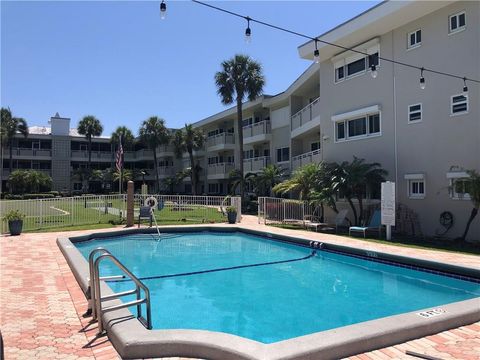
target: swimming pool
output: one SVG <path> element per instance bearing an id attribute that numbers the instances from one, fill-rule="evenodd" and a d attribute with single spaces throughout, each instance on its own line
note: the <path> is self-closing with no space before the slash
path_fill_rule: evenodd
<path id="1" fill-rule="evenodd" d="M 150 234 L 130 235 L 78 243 L 77 247 L 86 258 L 91 251 L 100 246 L 106 248 L 149 287 L 151 294 L 153 329 L 198 329 L 230 333 L 265 343 L 269 343 L 370 320 L 474 298 L 480 296 L 480 284 L 453 278 L 371 261 L 341 254 L 318 250 L 313 257 L 311 249 L 239 232 L 231 233 L 200 232 L 164 236 L 160 242 Z M 107 282 L 115 292 L 125 291 L 132 288 L 132 282 L 127 279 Z M 104 261 L 101 268 L 101 275 L 116 275 L 119 271 L 110 261 Z"/>
<path id="2" fill-rule="evenodd" d="M 108 333 L 116 348 L 121 347 L 125 357 L 186 356 L 217 359 L 274 359 L 278 358 L 299 359 L 313 354 L 328 358 L 341 357 L 436 332 L 475 321 L 480 304 L 480 278 L 478 271 L 420 261 L 326 244 L 322 249 L 311 249 L 308 239 L 283 237 L 267 233 L 238 231 L 233 227 L 228 231 L 206 227 L 202 229 L 169 229 L 172 233 L 158 241 L 152 234 L 142 234 L 137 231 L 121 232 L 58 241 L 82 288 L 86 291 L 85 259 L 92 250 L 100 246 L 106 248 L 149 287 L 152 300 L 153 331 L 132 322 L 127 326 L 124 320 L 114 323 L 115 317 L 125 319 L 128 313 L 108 314 L 107 323 L 113 323 Z M 133 288 L 131 281 L 109 281 L 108 285 L 115 293 Z M 101 275 L 117 275 L 120 271 L 107 260 L 102 262 Z M 137 348 L 119 332 L 120 326 L 140 343 Z"/>

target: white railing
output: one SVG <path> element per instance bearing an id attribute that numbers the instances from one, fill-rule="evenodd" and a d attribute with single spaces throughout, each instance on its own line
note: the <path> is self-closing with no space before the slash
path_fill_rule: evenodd
<path id="1" fill-rule="evenodd" d="M 265 120 L 260 122 L 259 122 L 249 125 L 243 127 L 243 134 L 244 138 L 252 137 L 254 136 L 266 134 L 270 134 L 271 133 L 271 129 L 270 120 Z"/>
<path id="2" fill-rule="evenodd" d="M 226 133 L 224 132 L 207 138 L 207 147 L 211 147 L 219 145 L 234 144 L 235 144 L 235 139 L 234 134 L 230 133 Z"/>
<path id="3" fill-rule="evenodd" d="M 226 222 L 226 207 L 231 206 L 237 208 L 237 223 L 241 218 L 241 201 L 240 197 L 206 196 L 180 195 L 144 195 L 136 194 L 134 197 L 134 213 L 135 219 L 137 219 L 140 206 L 143 206 L 146 198 L 152 196 L 156 198 L 158 203 L 157 207 L 154 211 L 155 217 L 159 225 L 164 224 L 174 224 L 213 223 Z"/>
<path id="4" fill-rule="evenodd" d="M 322 150 L 319 149 L 312 151 L 292 157 L 292 168 L 295 169 L 304 165 L 312 163 L 317 163 L 321 162 L 321 151 Z"/>
<path id="5" fill-rule="evenodd" d="M 228 175 L 235 168 L 233 163 L 217 163 L 215 164 L 209 164 L 208 167 L 208 175 Z"/>
<path id="6" fill-rule="evenodd" d="M 91 154 L 91 158 L 93 159 L 97 159 L 112 160 L 113 158 L 113 153 L 109 151 L 92 151 Z M 88 159 L 88 151 L 86 150 L 72 150 L 71 153 L 71 157 L 74 158 L 81 158 Z"/>
<path id="7" fill-rule="evenodd" d="M 304 226 L 305 225 L 305 221 L 315 215 L 316 211 L 316 206 L 310 205 L 307 201 L 265 197 L 258 197 L 258 223 L 268 224 L 269 223 L 273 223 L 292 224 Z"/>
<path id="8" fill-rule="evenodd" d="M 23 231 L 32 231 L 49 228 L 116 222 L 126 218 L 126 195 L 99 195 L 43 199 L 21 200 L 0 200 L 0 213 L 4 215 L 11 210 L 17 210 L 24 214 Z M 226 206 L 234 206 L 237 210 L 237 221 L 240 221 L 241 213 L 241 199 L 237 197 L 226 198 L 221 196 L 158 195 L 146 195 L 134 194 L 134 222 L 137 223 L 139 208 L 148 196 L 155 196 L 163 207 L 155 209 L 155 214 L 158 224 L 176 224 L 180 225 L 198 223 L 213 223 L 226 221 Z M 8 222 L 1 220 L 1 233 L 8 232 Z"/>
<path id="9" fill-rule="evenodd" d="M 311 121 L 320 114 L 319 97 L 302 109 L 296 113 L 291 117 L 291 126 L 292 130 L 300 127 Z"/>
<path id="10" fill-rule="evenodd" d="M 26 156 L 30 157 L 33 156 L 37 156 L 50 157 L 51 155 L 51 150 L 49 149 L 41 149 L 21 148 L 13 148 L 12 151 L 12 155 L 15 156 Z M 4 156 L 9 156 L 9 152 L 8 148 L 4 150 Z"/>
<path id="11" fill-rule="evenodd" d="M 270 157 L 266 156 L 262 157 L 258 157 L 254 158 L 244 159 L 244 173 L 251 172 L 255 172 L 260 171 L 268 165 L 270 164 Z"/>
<path id="12" fill-rule="evenodd" d="M 50 228 L 89 224 L 106 223 L 124 218 L 126 214 L 125 195 L 103 195 L 99 196 L 90 196 L 23 200 L 0 200 L 0 213 L 3 215 L 12 210 L 18 210 L 26 216 L 23 222 L 23 231 L 29 231 Z M 2 220 L 2 233 L 8 232 L 8 224 Z"/>

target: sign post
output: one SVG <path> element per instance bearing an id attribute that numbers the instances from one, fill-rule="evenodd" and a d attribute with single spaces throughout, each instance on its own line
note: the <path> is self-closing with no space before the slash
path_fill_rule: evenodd
<path id="1" fill-rule="evenodd" d="M 386 226 L 386 239 L 391 241 L 391 227 L 395 225 L 395 212 L 396 208 L 395 199 L 395 183 L 388 181 L 386 182 L 382 182 L 381 187 L 381 223 Z"/>

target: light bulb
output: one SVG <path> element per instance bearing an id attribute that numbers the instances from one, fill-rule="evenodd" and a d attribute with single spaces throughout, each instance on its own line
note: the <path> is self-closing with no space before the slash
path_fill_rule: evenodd
<path id="1" fill-rule="evenodd" d="M 164 20 L 166 16 L 166 5 L 163 0 L 160 5 L 160 16 L 162 20 Z"/>
<path id="2" fill-rule="evenodd" d="M 465 86 L 463 88 L 463 94 L 464 96 L 468 95 L 468 88 L 469 87 Z"/>
<path id="3" fill-rule="evenodd" d="M 376 67 L 377 66 L 373 65 L 371 67 L 371 74 L 372 78 L 375 78 L 373 79 L 377 78 L 378 74 L 378 70 L 377 72 Z"/>
<path id="4" fill-rule="evenodd" d="M 250 27 L 247 27 L 245 31 L 245 41 L 247 44 L 251 43 L 251 31 Z"/>
<path id="5" fill-rule="evenodd" d="M 314 61 L 315 63 L 319 63 L 320 62 L 319 51 L 318 49 L 315 49 L 314 54 Z"/>
<path id="6" fill-rule="evenodd" d="M 423 91 L 425 89 L 426 85 L 424 77 L 421 77 L 420 80 L 420 87 Z"/>

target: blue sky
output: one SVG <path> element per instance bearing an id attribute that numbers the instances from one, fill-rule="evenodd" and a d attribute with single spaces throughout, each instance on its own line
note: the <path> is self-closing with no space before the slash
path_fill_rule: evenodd
<path id="1" fill-rule="evenodd" d="M 194 122 L 224 109 L 217 94 L 213 78 L 222 61 L 238 53 L 247 54 L 262 63 L 266 79 L 265 94 L 275 94 L 284 90 L 311 64 L 307 61 L 299 58 L 297 48 L 305 39 L 252 24 L 252 41 L 249 45 L 244 42 L 245 21 L 209 9 L 187 1 L 167 1 L 168 13 L 166 20 L 161 20 L 159 14 L 159 1 L 62 1 L 1 1 L 1 105 L 10 107 L 14 115 L 23 117 L 32 125 L 46 125 L 49 118 L 58 111 L 61 115 L 72 119 L 71 126 L 75 127 L 80 118 L 91 113 L 104 123 L 104 135 L 108 135 L 119 125 L 127 125 L 136 133 L 141 122 L 150 116 L 156 115 L 165 119 L 169 127 L 179 127 L 186 123 Z M 378 3 L 370 1 L 216 1 L 210 3 L 315 37 Z"/>

